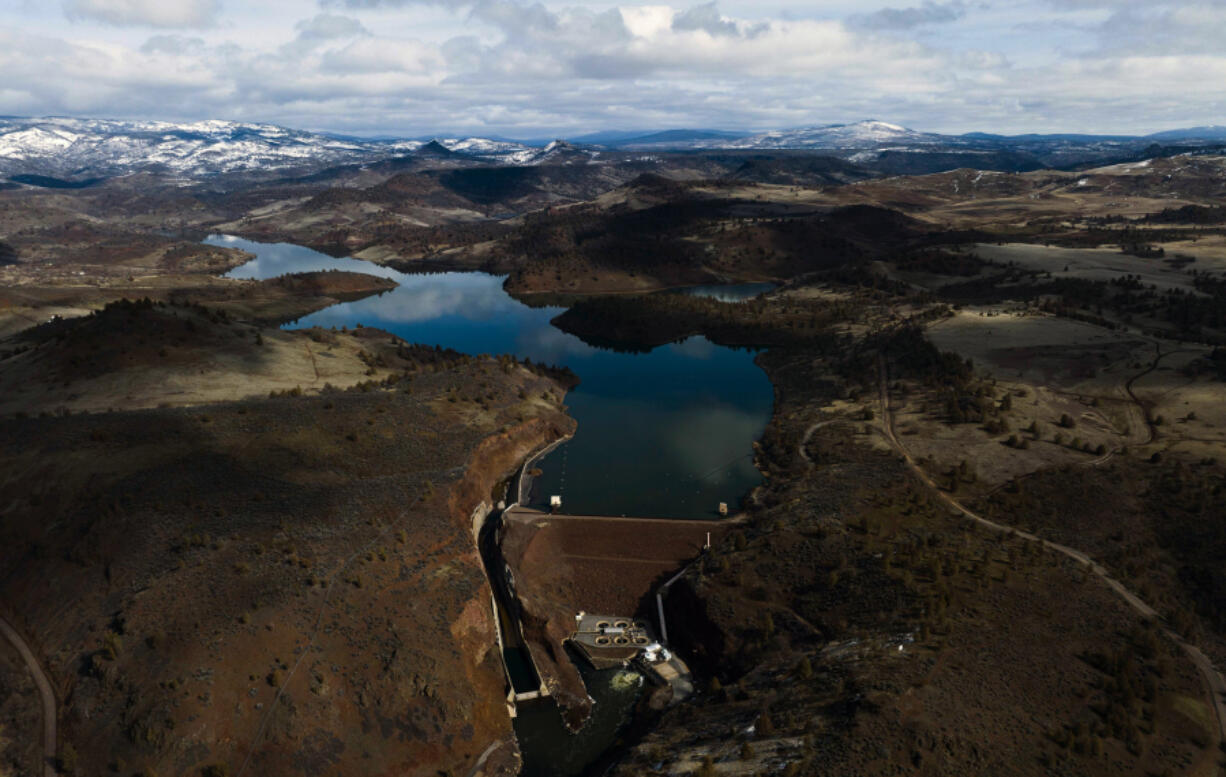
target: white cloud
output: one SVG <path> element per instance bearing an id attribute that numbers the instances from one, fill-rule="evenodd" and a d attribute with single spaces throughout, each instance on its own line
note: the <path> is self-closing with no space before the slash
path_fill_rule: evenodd
<path id="1" fill-rule="evenodd" d="M 309 128 L 405 134 L 454 133 L 557 136 L 604 128 L 645 129 L 684 126 L 763 129 L 875 117 L 931 130 L 1144 131 L 1181 124 L 1220 123 L 1220 107 L 1226 100 L 1226 19 L 1221 1 L 1146 4 L 1100 0 L 1022 0 L 1006 5 L 963 0 L 877 0 L 876 8 L 848 0 L 840 18 L 821 10 L 835 4 L 776 0 L 774 15 L 747 1 L 612 6 L 607 0 L 454 0 L 274 0 L 248 5 L 228 4 L 225 21 L 186 35 L 114 26 L 193 27 L 216 22 L 218 1 L 68 0 L 64 8 L 77 19 L 67 40 L 57 10 L 0 10 L 0 113 L 101 115 L 179 119 L 224 118 L 270 121 Z"/>
<path id="2" fill-rule="evenodd" d="M 437 47 L 428 45 L 418 41 L 398 41 L 369 37 L 364 37 L 353 41 L 342 48 L 330 51 L 321 59 L 322 70 L 334 73 L 401 73 L 422 74 L 439 73 L 444 60 Z"/>
<path id="3" fill-rule="evenodd" d="M 220 0 L 63 0 L 64 13 L 71 19 L 95 21 L 118 26 L 144 26 L 164 28 L 197 28 L 209 26 L 214 22 L 220 9 Z"/>

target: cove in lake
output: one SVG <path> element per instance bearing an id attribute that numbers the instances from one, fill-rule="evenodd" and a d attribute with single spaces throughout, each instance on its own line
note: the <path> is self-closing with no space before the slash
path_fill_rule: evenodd
<path id="1" fill-rule="evenodd" d="M 533 506 L 544 507 L 552 494 L 563 497 L 563 513 L 713 518 L 720 501 L 735 506 L 761 479 L 752 462 L 752 442 L 762 434 L 772 411 L 773 390 L 750 350 L 721 347 L 699 336 L 643 353 L 621 353 L 594 347 L 550 324 L 563 308 L 526 306 L 503 291 L 503 277 L 473 272 L 405 274 L 364 261 L 334 258 L 291 244 L 262 244 L 226 236 L 210 236 L 208 244 L 245 249 L 258 257 L 228 273 L 231 278 L 268 278 L 294 272 L 333 269 L 354 271 L 391 278 L 401 285 L 375 297 L 338 304 L 285 326 L 289 328 L 370 326 L 384 329 L 410 342 L 441 346 L 476 355 L 505 353 L 571 368 L 582 382 L 567 395 L 568 412 L 579 422 L 575 437 L 540 461 L 543 474 L 533 483 Z M 690 291 L 733 301 L 765 291 L 769 285 L 748 284 L 731 287 L 699 287 Z"/>

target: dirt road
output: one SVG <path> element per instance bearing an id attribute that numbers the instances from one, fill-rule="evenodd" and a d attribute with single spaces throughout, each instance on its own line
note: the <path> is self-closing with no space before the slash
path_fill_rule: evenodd
<path id="1" fill-rule="evenodd" d="M 1122 598 L 1130 607 L 1143 616 L 1161 623 L 1157 612 L 1129 590 L 1086 554 L 1071 547 L 1043 539 L 1031 533 L 989 520 L 968 509 L 938 486 L 917 463 L 896 435 L 888 388 L 887 370 L 884 358 L 879 357 L 879 389 L 882 419 L 881 429 L 889 444 L 897 450 L 917 476 L 935 492 L 939 499 L 962 515 L 995 531 L 1014 534 L 1025 539 L 1042 543 L 1044 547 L 1062 554 L 1082 564 Z M 1226 742 L 1226 679 L 1202 651 L 1185 641 L 1176 633 L 1162 625 L 1164 633 L 1181 647 L 1200 672 L 1209 690 L 1210 699 L 1218 724 L 1218 743 Z"/>
<path id="2" fill-rule="evenodd" d="M 807 452 L 806 447 L 812 436 L 817 430 L 826 426 L 837 422 L 842 419 L 829 419 L 831 420 L 820 421 L 811 425 L 806 429 L 798 446 L 798 452 L 800 456 L 808 465 L 812 466 L 813 462 Z"/>
<path id="3" fill-rule="evenodd" d="M 41 699 L 43 727 L 43 777 L 56 777 L 57 773 L 55 766 L 57 750 L 57 729 L 56 702 L 51 683 L 28 645 L 18 631 L 4 619 L 0 618 L 0 632 L 14 647 L 24 660 L 36 683 Z"/>

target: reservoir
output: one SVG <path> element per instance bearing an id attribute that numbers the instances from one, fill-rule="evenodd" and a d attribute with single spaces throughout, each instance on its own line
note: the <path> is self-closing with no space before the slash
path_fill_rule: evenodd
<path id="1" fill-rule="evenodd" d="M 503 291 L 503 277 L 475 272 L 405 274 L 364 261 L 333 258 L 304 247 L 287 244 L 262 244 L 227 236 L 211 236 L 206 243 L 249 251 L 258 257 L 228 274 L 237 278 L 268 278 L 294 272 L 333 269 L 390 277 L 400 285 L 391 292 L 333 306 L 292 323 L 286 328 L 371 326 L 383 329 L 414 343 L 440 346 L 475 355 L 508 353 L 537 362 L 570 367 L 582 382 L 567 395 L 568 413 L 579 422 L 575 437 L 536 464 L 543 472 L 533 485 L 531 505 L 546 508 L 551 495 L 562 496 L 562 513 L 690 518 L 715 517 L 719 502 L 727 502 L 732 510 L 761 481 L 752 461 L 752 442 L 761 435 L 770 417 L 774 391 L 749 350 L 721 347 L 698 336 L 638 354 L 596 348 L 550 324 L 562 307 L 530 307 Z M 699 287 L 687 291 L 734 302 L 769 289 L 764 283 Z"/>

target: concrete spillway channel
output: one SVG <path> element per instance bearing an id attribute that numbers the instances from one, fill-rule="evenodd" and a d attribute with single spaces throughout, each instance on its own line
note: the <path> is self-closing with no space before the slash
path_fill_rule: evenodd
<path id="1" fill-rule="evenodd" d="M 507 705 L 512 718 L 517 715 L 517 703 L 549 696 L 548 690 L 542 681 L 523 638 L 518 599 L 514 593 L 512 577 L 502 556 L 499 541 L 502 510 L 492 510 L 486 518 L 479 531 L 478 545 L 491 587 L 499 644 L 508 682 Z"/>

